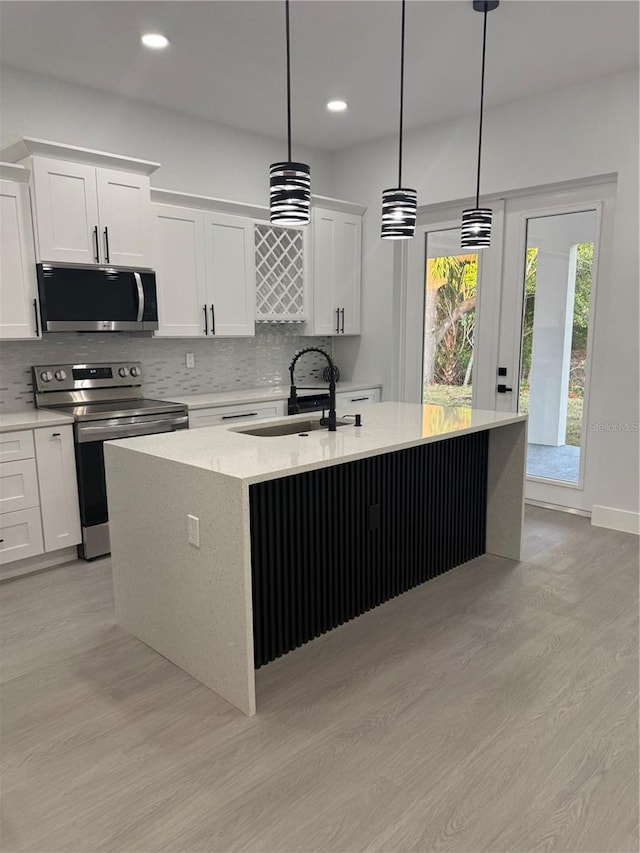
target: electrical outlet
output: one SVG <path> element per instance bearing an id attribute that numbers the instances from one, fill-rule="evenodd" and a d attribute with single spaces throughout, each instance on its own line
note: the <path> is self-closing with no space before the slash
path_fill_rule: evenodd
<path id="1" fill-rule="evenodd" d="M 185 360 L 187 369 L 188 368 L 194 368 L 195 366 L 195 357 L 194 353 L 188 351 L 185 355 Z"/>
<path id="2" fill-rule="evenodd" d="M 200 546 L 199 518 L 189 513 L 187 517 L 188 527 L 188 543 L 199 548 Z"/>

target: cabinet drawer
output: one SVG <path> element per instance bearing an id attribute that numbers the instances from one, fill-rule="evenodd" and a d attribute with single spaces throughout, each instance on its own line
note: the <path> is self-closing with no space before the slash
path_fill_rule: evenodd
<path id="1" fill-rule="evenodd" d="M 271 403 L 247 404 L 194 410 L 189 412 L 189 427 L 194 428 L 225 424 L 231 425 L 242 420 L 256 420 L 264 418 L 283 416 L 285 414 L 284 407 L 284 401 L 276 401 Z"/>
<path id="2" fill-rule="evenodd" d="M 39 495 L 35 459 L 23 459 L 13 462 L 6 462 L 0 463 L 0 513 L 14 512 L 39 506 Z"/>
<path id="3" fill-rule="evenodd" d="M 336 394 L 336 405 L 342 407 L 347 407 L 380 402 L 380 389 L 375 388 L 357 392 L 347 392 Z"/>
<path id="4" fill-rule="evenodd" d="M 29 557 L 35 556 L 43 553 L 43 541 L 40 514 L 38 507 L 5 514 L 0 516 L 0 563 L 4 564 Z"/>
<path id="5" fill-rule="evenodd" d="M 30 429 L 19 431 L 0 433 L 0 462 L 5 462 L 31 458 L 35 457 L 33 433 Z"/>

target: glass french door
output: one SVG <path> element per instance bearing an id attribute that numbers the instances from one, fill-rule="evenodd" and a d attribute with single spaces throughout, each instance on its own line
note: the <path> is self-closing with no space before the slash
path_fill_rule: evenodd
<path id="1" fill-rule="evenodd" d="M 527 499 L 584 511 L 591 508 L 589 488 L 594 463 L 588 453 L 588 418 L 593 340 L 596 316 L 598 274 L 609 248 L 615 185 L 603 184 L 573 190 L 518 198 L 506 201 L 496 390 L 493 408 L 500 411 L 516 411 L 528 414 Z"/>
<path id="2" fill-rule="evenodd" d="M 590 510 L 589 482 L 595 461 L 588 456 L 588 412 L 598 273 L 609 252 L 615 185 L 604 183 L 575 189 L 522 196 L 493 203 L 494 221 L 491 247 L 470 255 L 460 250 L 459 207 L 424 213 L 407 252 L 402 314 L 404 319 L 403 376 L 398 400 L 528 413 L 527 499 L 577 510 Z"/>

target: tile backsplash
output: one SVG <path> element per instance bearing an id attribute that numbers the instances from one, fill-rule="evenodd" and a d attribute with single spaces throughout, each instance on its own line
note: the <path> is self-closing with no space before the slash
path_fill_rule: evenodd
<path id="1" fill-rule="evenodd" d="M 41 364 L 128 361 L 140 361 L 143 366 L 143 391 L 146 397 L 169 397 L 173 394 L 185 394 L 247 389 L 256 387 L 289 383 L 288 365 L 297 351 L 305 346 L 318 346 L 331 354 L 331 338 L 300 336 L 297 327 L 286 325 L 257 325 L 255 337 L 241 338 L 191 339 L 150 338 L 128 333 L 98 334 L 54 333 L 46 335 L 42 341 L 0 342 L 0 413 L 34 408 L 30 367 Z M 325 362 L 320 355 L 308 354 L 296 368 L 296 382 L 320 381 Z M 187 368 L 185 361 L 187 351 L 195 354 L 195 368 Z"/>

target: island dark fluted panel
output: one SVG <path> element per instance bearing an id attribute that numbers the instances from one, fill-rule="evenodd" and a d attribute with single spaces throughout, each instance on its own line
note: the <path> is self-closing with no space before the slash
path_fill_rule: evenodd
<path id="1" fill-rule="evenodd" d="M 394 597 L 485 552 L 488 431 L 484 431 L 253 485 L 250 490 L 254 658 L 256 668 Z"/>

